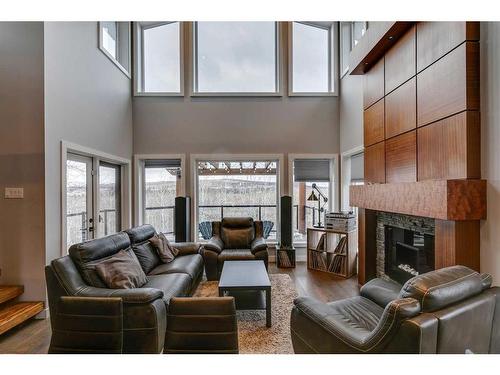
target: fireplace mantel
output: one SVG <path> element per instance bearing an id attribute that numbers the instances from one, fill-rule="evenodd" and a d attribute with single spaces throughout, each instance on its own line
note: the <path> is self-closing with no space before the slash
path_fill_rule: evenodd
<path id="1" fill-rule="evenodd" d="M 393 183 L 350 186 L 350 205 L 353 206 L 377 211 L 381 211 L 455 221 L 486 219 L 486 181 L 477 179 L 471 180 L 432 180 L 408 183 Z"/>

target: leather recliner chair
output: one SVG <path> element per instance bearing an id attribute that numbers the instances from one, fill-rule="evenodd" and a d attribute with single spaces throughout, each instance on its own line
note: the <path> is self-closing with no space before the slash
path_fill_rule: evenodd
<path id="1" fill-rule="evenodd" d="M 363 286 L 358 296 L 325 304 L 307 297 L 295 299 L 291 315 L 291 333 L 294 351 L 298 353 L 432 353 L 464 354 L 467 350 L 476 353 L 500 353 L 500 287 L 491 287 L 491 275 L 480 274 L 464 266 L 454 266 L 422 274 L 407 281 L 403 287 L 396 283 L 379 279 L 374 279 Z"/>
<path id="2" fill-rule="evenodd" d="M 228 217 L 218 221 L 212 222 L 212 237 L 204 246 L 202 253 L 204 260 L 206 276 L 208 280 L 218 280 L 221 274 L 224 262 L 227 260 L 263 260 L 267 270 L 268 264 L 268 247 L 266 241 L 263 236 L 263 221 L 255 221 L 249 217 L 242 218 L 234 217 Z"/>

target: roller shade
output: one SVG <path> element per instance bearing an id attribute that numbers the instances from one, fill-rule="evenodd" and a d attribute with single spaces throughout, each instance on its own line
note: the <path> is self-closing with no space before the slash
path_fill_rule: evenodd
<path id="1" fill-rule="evenodd" d="M 297 182 L 330 182 L 330 159 L 296 159 L 294 162 L 294 180 Z"/>
<path id="2" fill-rule="evenodd" d="M 145 161 L 145 167 L 148 168 L 165 168 L 170 169 L 181 168 L 181 160 L 179 159 L 148 159 L 146 160 Z"/>
<path id="3" fill-rule="evenodd" d="M 351 182 L 362 182 L 364 179 L 364 153 L 361 153 L 353 155 L 350 157 L 351 171 Z"/>

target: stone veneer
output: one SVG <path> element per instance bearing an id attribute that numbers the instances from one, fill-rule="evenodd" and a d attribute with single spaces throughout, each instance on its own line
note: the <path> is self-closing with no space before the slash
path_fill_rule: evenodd
<path id="1" fill-rule="evenodd" d="M 377 252 L 376 263 L 377 261 L 376 269 L 377 277 L 385 279 L 391 279 L 388 275 L 385 274 L 385 230 L 384 226 L 387 225 L 420 232 L 425 234 L 434 235 L 435 233 L 435 221 L 431 218 L 420 217 L 379 211 L 377 215 L 376 242 Z"/>

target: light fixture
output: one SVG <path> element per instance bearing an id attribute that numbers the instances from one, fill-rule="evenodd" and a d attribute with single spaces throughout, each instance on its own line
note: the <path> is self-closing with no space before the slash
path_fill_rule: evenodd
<path id="1" fill-rule="evenodd" d="M 312 183 L 312 189 L 311 193 L 307 199 L 309 201 L 317 201 L 318 203 L 318 224 L 316 225 L 313 224 L 314 227 L 319 228 L 323 228 L 323 226 L 321 222 L 321 214 L 324 210 L 324 207 L 328 201 L 328 199 L 321 191 L 317 186 L 316 183 Z M 323 205 L 321 205 L 321 199 L 319 198 L 323 198 Z M 315 190 L 318 194 L 317 196 L 315 192 Z"/>

